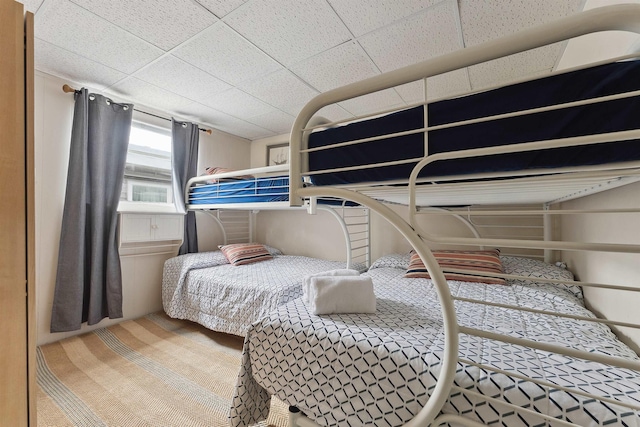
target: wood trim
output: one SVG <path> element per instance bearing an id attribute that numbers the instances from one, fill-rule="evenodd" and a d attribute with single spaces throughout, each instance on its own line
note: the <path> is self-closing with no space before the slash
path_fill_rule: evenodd
<path id="1" fill-rule="evenodd" d="M 0 154 L 0 189 L 4 199 L 0 207 L 0 227 L 4 244 L 0 248 L 0 339 L 3 345 L 0 355 L 0 426 L 24 427 L 28 425 L 28 364 L 27 325 L 28 321 L 27 306 L 27 244 L 26 240 L 27 214 L 25 191 L 15 189 L 26 189 L 25 102 L 25 29 L 23 5 L 11 0 L 0 0 L 0 42 L 2 53 L 0 57 L 0 126 L 3 130 Z"/>
<path id="2" fill-rule="evenodd" d="M 29 426 L 37 426 L 36 359 L 37 332 L 36 311 L 36 259 L 35 250 L 36 246 L 35 197 L 35 80 L 34 47 L 34 14 L 28 11 L 25 16 L 25 49 L 24 53 L 25 73 L 25 112 L 26 126 L 25 130 L 26 152 L 26 178 L 27 240 L 27 296 L 28 376 L 28 408 Z"/>

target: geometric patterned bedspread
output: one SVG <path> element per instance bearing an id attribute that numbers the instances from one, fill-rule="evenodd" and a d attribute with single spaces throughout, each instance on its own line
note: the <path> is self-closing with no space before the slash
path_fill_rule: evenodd
<path id="1" fill-rule="evenodd" d="M 197 322 L 212 330 L 243 336 L 251 324 L 280 306 L 302 295 L 302 279 L 310 274 L 334 269 L 345 268 L 345 262 L 329 261 L 301 256 L 275 255 L 272 259 L 245 265 L 235 266 L 231 265 L 220 251 L 184 255 L 167 260 L 164 267 L 162 293 L 164 310 L 170 317 Z"/>
<path id="2" fill-rule="evenodd" d="M 250 328 L 245 339 L 242 364 L 230 413 L 231 426 L 250 425 L 266 417 L 271 394 L 299 409 L 321 426 L 359 425 L 396 426 L 410 420 L 426 402 L 436 382 L 444 346 L 444 336 L 435 289 L 429 280 L 403 278 L 406 269 L 376 261 L 367 274 L 373 278 L 377 300 L 376 314 L 343 314 L 312 316 L 301 299 L 289 302 Z M 549 353 L 543 351 L 460 334 L 460 356 L 466 359 L 523 375 L 640 405 L 640 373 Z M 640 413 L 556 390 L 552 392 L 536 384 L 459 363 L 454 383 L 461 387 L 584 426 L 640 426 Z M 606 325 L 456 301 L 456 310 L 460 325 L 636 360 L 638 356 L 618 340 Z M 578 287 L 512 281 L 506 286 L 450 281 L 451 295 L 594 317 L 584 306 Z M 488 425 L 515 426 L 549 425 L 542 421 L 518 414 L 510 409 L 453 391 L 442 409 L 444 413 L 459 414 Z M 522 269 L 515 258 L 505 263 L 505 272 L 518 274 Z"/>

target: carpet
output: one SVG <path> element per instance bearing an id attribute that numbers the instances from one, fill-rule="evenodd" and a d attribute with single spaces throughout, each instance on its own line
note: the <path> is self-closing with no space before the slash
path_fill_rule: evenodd
<path id="1" fill-rule="evenodd" d="M 242 338 L 211 331 L 191 322 L 172 319 L 162 313 L 155 313 L 139 319 L 126 321 L 119 324 L 38 347 L 37 352 L 37 376 L 38 390 L 37 409 L 38 427 L 114 427 L 147 426 L 151 427 L 228 426 L 227 417 L 241 361 Z M 287 425 L 287 406 L 273 398 L 270 418 L 263 425 L 283 427 Z"/>

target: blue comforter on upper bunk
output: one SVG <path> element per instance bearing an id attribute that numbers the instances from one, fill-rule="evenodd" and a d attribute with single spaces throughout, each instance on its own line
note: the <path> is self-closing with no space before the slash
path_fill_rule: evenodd
<path id="1" fill-rule="evenodd" d="M 432 154 L 469 149 L 638 129 L 640 124 L 640 96 L 586 105 L 429 131 L 428 152 Z M 640 60 L 608 64 L 513 85 L 463 97 L 431 103 L 428 107 L 428 122 L 431 127 L 440 125 L 626 92 L 640 89 Z M 640 144 L 636 139 L 628 141 L 496 155 L 434 162 L 422 170 L 420 177 L 432 177 L 461 174 L 603 164 L 640 159 Z M 380 163 L 398 160 L 420 158 L 424 157 L 424 141 L 423 132 L 309 153 L 309 171 Z M 417 129 L 424 127 L 423 107 L 419 106 L 381 117 L 312 133 L 309 138 L 309 147 L 314 148 L 342 142 Z M 406 164 L 313 175 L 313 184 L 328 185 L 407 179 L 416 162 Z"/>
<path id="2" fill-rule="evenodd" d="M 289 176 L 278 176 L 276 177 L 268 177 L 244 179 L 237 180 L 233 179 L 212 183 L 197 185 L 189 189 L 188 205 L 210 205 L 284 202 L 289 200 Z M 325 205 L 333 205 L 356 206 L 357 203 L 335 199 L 323 198 L 318 200 L 318 202 Z"/>
<path id="3" fill-rule="evenodd" d="M 243 203 L 270 202 L 287 201 L 289 188 L 289 176 L 277 176 L 279 177 L 257 178 L 225 181 L 197 186 L 190 189 L 189 199 L 188 204 L 220 204 Z"/>

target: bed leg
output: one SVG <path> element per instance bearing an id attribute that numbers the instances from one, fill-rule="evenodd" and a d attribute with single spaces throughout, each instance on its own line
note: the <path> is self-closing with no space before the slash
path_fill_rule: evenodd
<path id="1" fill-rule="evenodd" d="M 308 418 L 297 408 L 293 406 L 289 406 L 289 418 L 288 427 L 320 427 L 315 422 Z"/>
<path id="2" fill-rule="evenodd" d="M 297 427 L 297 419 L 299 419 L 302 415 L 302 414 L 299 409 L 293 406 L 289 406 L 289 410 L 288 427 Z"/>

